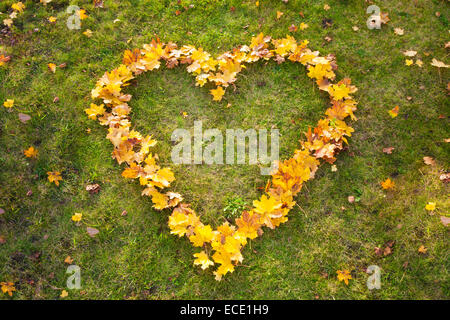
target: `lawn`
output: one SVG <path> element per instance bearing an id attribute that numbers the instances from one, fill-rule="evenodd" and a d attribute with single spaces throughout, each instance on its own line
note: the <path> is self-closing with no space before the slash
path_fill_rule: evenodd
<path id="1" fill-rule="evenodd" d="M 13 282 L 16 290 L 11 296 L 0 292 L 0 299 L 450 299 L 449 229 L 442 221 L 450 216 L 448 180 L 440 179 L 449 169 L 449 70 L 430 65 L 434 58 L 449 64 L 449 2 L 444 0 L 385 1 L 329 0 L 262 0 L 258 1 L 180 0 L 105 0 L 102 8 L 95 8 L 92 0 L 54 0 L 47 4 L 28 0 L 10 27 L 0 24 L 0 55 L 12 57 L 0 69 L 0 103 L 13 98 L 13 108 L 0 107 L 0 282 Z M 105 138 L 107 130 L 86 116 L 95 82 L 106 72 L 120 65 L 124 50 L 142 47 L 156 36 L 166 43 L 191 44 L 217 55 L 250 41 L 261 32 L 277 39 L 291 34 L 297 41 L 308 39 L 311 50 L 319 50 L 322 56 L 334 54 L 338 62 L 337 79 L 348 77 L 358 88 L 355 97 L 359 104 L 352 137 L 334 165 L 322 164 L 314 179 L 305 184 L 286 223 L 274 230 L 265 228 L 263 237 L 250 241 L 243 251 L 244 260 L 233 273 L 216 282 L 212 271 L 193 266 L 193 253 L 198 252 L 186 239 L 171 235 L 167 222 L 171 210 L 155 211 L 149 198 L 141 196 L 142 186 L 121 176 L 123 169 L 111 156 L 112 144 Z M 221 102 L 212 101 L 209 87 L 196 87 L 194 78 L 182 68 L 144 73 L 127 90 L 133 97 L 133 126 L 144 134 L 152 134 L 159 142 L 155 149 L 163 165 L 172 167 L 177 179 L 173 185 L 208 223 L 216 226 L 234 215 L 229 208 L 249 208 L 260 195 L 267 180 L 254 165 L 174 165 L 170 160 L 172 130 L 193 127 L 194 121 L 203 120 L 203 128 L 276 128 L 281 131 L 280 156 L 286 160 L 297 147 L 308 127 L 314 126 L 329 105 L 327 97 L 307 76 L 303 65 L 270 61 L 254 63 L 238 75 L 235 89 L 228 89 Z M 368 5 L 377 4 L 391 19 L 378 30 L 366 27 Z M 82 289 L 66 289 L 68 255 L 81 270 Z M 80 30 L 70 30 L 65 24 L 70 15 L 66 10 L 72 3 L 87 11 Z M 372 264 L 381 268 L 381 290 L 368 290 L 366 269 Z M 0 22 L 9 17 L 13 0 L 0 2 Z M 58 187 L 47 180 L 48 171 L 61 171 L 63 179 Z M 350 270 L 352 278 L 347 285 L 337 279 L 337 270 Z M 39 151 L 37 158 L 26 158 L 23 151 L 32 146 Z M 384 190 L 379 183 L 389 178 L 395 182 L 394 189 Z M 85 190 L 87 185 L 100 184 L 100 191 L 93 195 Z M 86 226 L 101 231 L 94 237 L 88 236 Z M 423 66 L 405 64 L 408 59 L 423 61 Z M 295 31 L 289 26 L 303 23 L 309 27 Z M 399 105 L 398 117 L 391 117 L 388 111 Z M 25 123 L 19 120 L 19 112 L 32 117 Z M 83 213 L 79 224 L 70 219 L 76 213 Z M 403 55 L 408 50 L 418 51 L 414 58 Z M 425 210 L 429 202 L 437 203 L 434 211 Z M 55 73 L 48 69 L 49 62 L 57 65 Z M 425 164 L 423 157 L 430 157 L 434 160 Z M 390 155 L 382 150 L 393 146 Z M 50 16 L 57 18 L 53 24 L 47 20 Z M 69 296 L 60 298 L 63 289 Z M 91 29 L 91 37 L 82 33 Z"/>

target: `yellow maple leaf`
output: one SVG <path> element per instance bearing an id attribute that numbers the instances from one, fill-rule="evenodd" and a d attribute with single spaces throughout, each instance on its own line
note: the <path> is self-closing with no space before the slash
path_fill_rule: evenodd
<path id="1" fill-rule="evenodd" d="M 155 186 L 160 188 L 164 188 L 169 187 L 170 183 L 174 181 L 175 177 L 172 171 L 168 168 L 165 168 L 158 170 L 156 174 L 150 175 L 150 179 L 152 180 L 151 184 Z"/>
<path id="2" fill-rule="evenodd" d="M 54 182 L 55 184 L 55 185 L 59 186 L 59 181 L 62 181 L 61 173 L 56 171 L 54 172 L 47 172 L 49 182 L 51 183 Z"/>
<path id="3" fill-rule="evenodd" d="M 386 180 L 380 183 L 383 189 L 393 189 L 395 185 L 395 182 L 393 181 L 389 178 L 386 179 Z"/>
<path id="4" fill-rule="evenodd" d="M 251 212 L 244 211 L 241 216 L 240 218 L 236 219 L 236 223 L 239 229 L 238 230 L 245 236 L 251 239 L 255 239 L 258 235 L 258 230 L 260 229 L 261 225 L 259 221 L 261 217 L 257 214 L 250 211 Z"/>
<path id="5" fill-rule="evenodd" d="M 254 211 L 261 214 L 269 213 L 282 207 L 282 202 L 278 201 L 273 197 L 271 195 L 268 199 L 266 195 L 262 195 L 261 199 L 260 201 L 256 200 L 253 201 Z"/>
<path id="6" fill-rule="evenodd" d="M 51 23 L 55 23 L 57 20 L 57 18 L 53 16 L 50 16 L 48 19 L 49 22 Z"/>
<path id="7" fill-rule="evenodd" d="M 429 211 L 434 211 L 436 208 L 436 202 L 428 202 L 426 206 L 425 207 L 426 210 Z"/>
<path id="8" fill-rule="evenodd" d="M 399 113 L 399 107 L 398 105 L 396 106 L 392 109 L 388 111 L 389 115 L 393 118 L 397 117 Z"/>
<path id="9" fill-rule="evenodd" d="M 311 78 L 319 80 L 322 80 L 323 78 L 327 78 L 329 79 L 334 77 L 335 75 L 330 64 L 326 64 L 318 64 L 314 66 L 310 66 L 307 71 L 309 71 L 307 75 Z"/>
<path id="10" fill-rule="evenodd" d="M 424 254 L 427 252 L 427 248 L 424 248 L 426 247 L 422 245 L 418 248 L 418 252 Z"/>
<path id="11" fill-rule="evenodd" d="M 9 61 L 10 61 L 11 57 L 10 56 L 6 56 L 2 54 L 1 56 L 0 54 L 0 66 L 2 66 Z"/>
<path id="12" fill-rule="evenodd" d="M 81 221 L 82 217 L 82 213 L 76 213 L 71 217 L 72 221 L 77 222 Z"/>
<path id="13" fill-rule="evenodd" d="M 277 11 L 277 19 L 280 19 L 281 17 L 284 13 L 279 11 Z"/>
<path id="14" fill-rule="evenodd" d="M 203 270 L 207 269 L 210 266 L 214 265 L 214 262 L 210 260 L 207 254 L 203 251 L 199 252 L 201 253 L 196 253 L 193 255 L 197 258 L 194 260 L 194 265 L 200 265 Z"/>
<path id="15" fill-rule="evenodd" d="M 210 92 L 213 96 L 213 100 L 216 101 L 221 101 L 222 98 L 225 92 L 225 90 L 220 86 L 215 89 L 210 90 Z"/>
<path id="16" fill-rule="evenodd" d="M 3 293 L 6 293 L 11 297 L 13 293 L 13 291 L 16 291 L 16 289 L 13 282 L 0 282 L 1 289 Z"/>
<path id="17" fill-rule="evenodd" d="M 337 277 L 340 282 L 343 281 L 344 281 L 347 286 L 349 284 L 348 280 L 352 279 L 352 277 L 349 270 L 337 270 L 336 273 L 337 273 Z"/>
<path id="18" fill-rule="evenodd" d="M 73 262 L 73 258 L 72 258 L 69 256 L 67 256 L 64 261 L 65 263 L 70 264 Z"/>
<path id="19" fill-rule="evenodd" d="M 24 155 L 27 157 L 32 158 L 36 158 L 38 154 L 38 150 L 37 150 L 32 146 L 30 147 L 26 150 L 24 151 Z"/>
<path id="20" fill-rule="evenodd" d="M 82 33 L 89 38 L 92 36 L 93 32 L 89 29 L 88 29 L 84 32 Z"/>
<path id="21" fill-rule="evenodd" d="M 133 179 L 138 178 L 141 167 L 135 163 L 132 163 L 130 167 L 124 168 L 126 169 L 122 172 L 122 176 L 129 179 Z"/>
<path id="22" fill-rule="evenodd" d="M 169 197 L 166 195 L 155 190 L 151 192 L 152 200 L 153 204 L 154 202 L 153 208 L 157 209 L 158 210 L 162 210 L 168 206 Z"/>
<path id="23" fill-rule="evenodd" d="M 25 10 L 25 5 L 21 2 L 16 2 L 18 3 L 14 3 L 11 7 L 12 9 L 17 11 L 19 12 L 23 12 L 24 8 Z"/>
<path id="24" fill-rule="evenodd" d="M 215 278 L 215 279 L 219 281 L 221 280 L 223 275 L 227 274 L 229 272 L 233 272 L 234 270 L 234 266 L 232 263 L 231 255 L 227 252 L 223 250 L 219 250 L 221 251 L 216 251 L 214 255 L 213 256 L 213 260 L 222 265 L 214 272 Z"/>
<path id="25" fill-rule="evenodd" d="M 348 88 L 345 84 L 338 85 L 334 85 L 334 84 L 329 87 L 329 93 L 332 98 L 337 101 L 349 97 L 350 90 L 349 86 Z"/>
<path id="26" fill-rule="evenodd" d="M 193 243 L 193 245 L 198 247 L 202 247 L 205 242 L 210 242 L 212 239 L 214 235 L 213 231 L 210 225 L 203 225 L 205 226 L 199 225 L 201 226 L 197 226 L 194 230 L 194 235 L 189 236 L 189 240 Z"/>
<path id="27" fill-rule="evenodd" d="M 5 108 L 12 108 L 14 105 L 14 100 L 12 99 L 7 99 L 3 104 Z"/>
<path id="28" fill-rule="evenodd" d="M 48 67 L 52 73 L 55 73 L 56 71 L 56 64 L 52 63 L 48 63 Z"/>
<path id="29" fill-rule="evenodd" d="M 66 290 L 62 290 L 61 294 L 60 295 L 61 298 L 64 298 L 68 296 L 68 292 Z"/>
<path id="30" fill-rule="evenodd" d="M 188 215 L 185 214 L 174 210 L 174 211 L 170 217 L 169 215 L 169 226 L 171 230 L 171 234 L 175 234 L 181 237 L 187 232 L 187 228 L 189 225 L 189 219 Z"/>
<path id="31" fill-rule="evenodd" d="M 86 10 L 82 9 L 81 8 L 78 12 L 79 18 L 82 20 L 86 19 L 89 16 L 86 14 Z"/>
<path id="32" fill-rule="evenodd" d="M 97 116 L 102 115 L 104 114 L 106 110 L 105 109 L 103 104 L 99 105 L 97 105 L 91 102 L 90 107 L 91 108 L 85 109 L 85 113 L 87 114 L 90 119 L 95 120 L 97 119 Z"/>
<path id="33" fill-rule="evenodd" d="M 414 61 L 410 59 L 406 59 L 405 61 L 405 65 L 408 66 L 410 66 L 414 64 Z"/>
<path id="34" fill-rule="evenodd" d="M 310 26 L 307 24 L 302 22 L 299 27 L 301 29 L 299 30 L 304 30 L 308 28 Z"/>

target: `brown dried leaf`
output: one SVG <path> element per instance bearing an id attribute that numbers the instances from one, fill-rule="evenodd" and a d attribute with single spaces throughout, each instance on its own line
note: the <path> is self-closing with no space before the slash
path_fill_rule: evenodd
<path id="1" fill-rule="evenodd" d="M 290 32 L 296 32 L 298 29 L 298 27 L 293 24 L 288 28 Z"/>
<path id="2" fill-rule="evenodd" d="M 440 180 L 444 182 L 445 183 L 446 183 L 450 182 L 450 173 L 443 173 L 445 174 L 441 174 L 439 178 L 440 178 Z"/>
<path id="3" fill-rule="evenodd" d="M 383 250 L 381 248 L 377 247 L 375 247 L 375 255 L 378 256 L 382 256 L 383 254 Z"/>
<path id="4" fill-rule="evenodd" d="M 426 165 L 435 165 L 435 162 L 433 158 L 426 156 L 427 157 L 423 157 L 423 160 Z"/>
<path id="5" fill-rule="evenodd" d="M 94 7 L 97 8 L 103 8 L 103 0 L 94 0 Z"/>
<path id="6" fill-rule="evenodd" d="M 444 226 L 448 226 L 450 223 L 450 218 L 445 216 L 440 216 L 440 219 L 442 223 Z"/>
<path id="7" fill-rule="evenodd" d="M 32 117 L 26 114 L 20 113 L 18 114 L 19 120 L 23 123 L 24 123 L 28 122 L 31 118 Z"/>
<path id="8" fill-rule="evenodd" d="M 97 194 L 100 190 L 101 189 L 99 184 L 91 184 L 86 186 L 86 191 L 87 191 L 91 194 Z"/>
<path id="9" fill-rule="evenodd" d="M 99 232 L 99 230 L 95 228 L 89 227 L 86 228 L 86 229 L 89 236 L 91 237 L 95 237 Z"/>

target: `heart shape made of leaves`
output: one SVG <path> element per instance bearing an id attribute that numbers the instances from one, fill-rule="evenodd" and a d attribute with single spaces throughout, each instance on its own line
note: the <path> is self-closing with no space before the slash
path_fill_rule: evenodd
<path id="1" fill-rule="evenodd" d="M 85 111 L 91 119 L 98 120 L 103 125 L 109 127 L 107 137 L 114 146 L 113 156 L 119 164 L 126 163 L 128 167 L 121 173 L 125 178 L 138 179 L 141 185 L 146 186 L 141 195 L 151 196 L 154 208 L 158 210 L 173 208 L 168 223 L 171 233 L 180 236 L 187 236 L 193 245 L 204 250 L 194 254 L 194 264 L 206 269 L 211 265 L 220 264 L 214 273 L 218 281 L 229 272 L 233 272 L 235 268 L 243 259 L 241 251 L 248 241 L 263 234 L 262 226 L 273 229 L 288 220 L 287 215 L 295 203 L 293 199 L 300 191 L 304 182 L 314 177 L 321 160 L 332 163 L 336 160 L 335 156 L 343 147 L 354 130 L 343 121 L 348 117 L 356 121 L 354 113 L 357 103 L 350 95 L 358 90 L 348 77 L 334 84 L 337 66 L 334 55 L 323 57 L 307 48 L 307 39 L 299 43 L 292 37 L 274 39 L 261 33 L 257 37 L 253 37 L 250 45 L 240 46 L 215 58 L 201 48 L 186 45 L 179 48 L 173 43 L 164 44 L 157 39 L 143 46 L 143 49 L 125 50 L 122 64 L 110 72 L 106 72 L 98 81 L 91 94 L 93 99 L 103 99 L 103 104 L 99 105 L 92 103 Z M 202 87 L 209 81 L 217 87 L 210 91 L 215 101 L 221 100 L 226 88 L 237 80 L 236 76 L 248 63 L 273 59 L 278 63 L 288 61 L 299 62 L 306 66 L 309 78 L 315 79 L 319 89 L 329 93 L 331 106 L 326 110 L 324 118 L 320 119 L 314 129 L 309 128 L 305 140 L 290 159 L 278 162 L 278 167 L 268 182 L 260 199 L 253 201 L 253 209 L 244 212 L 235 220 L 236 226 L 226 222 L 214 230 L 210 225 L 203 224 L 200 218 L 188 204 L 182 202 L 182 196 L 174 192 L 162 193 L 163 189 L 168 188 L 175 178 L 170 168 L 161 168 L 157 163 L 157 157 L 149 151 L 157 143 L 150 135 L 144 136 L 135 130 L 131 130 L 130 105 L 131 95 L 122 92 L 132 79 L 144 72 L 158 69 L 164 60 L 168 69 L 183 64 L 187 65 L 187 71 L 196 76 L 196 85 Z"/>

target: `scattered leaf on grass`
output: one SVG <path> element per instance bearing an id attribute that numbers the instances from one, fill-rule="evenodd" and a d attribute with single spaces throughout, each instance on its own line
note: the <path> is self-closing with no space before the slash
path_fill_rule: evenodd
<path id="1" fill-rule="evenodd" d="M 439 178 L 440 178 L 440 180 L 444 182 L 445 183 L 446 183 L 450 182 L 450 173 L 443 173 L 445 174 L 441 174 Z"/>
<path id="2" fill-rule="evenodd" d="M 91 194 L 97 194 L 100 190 L 101 189 L 99 184 L 90 184 L 86 186 L 86 191 L 87 191 Z"/>
<path id="3" fill-rule="evenodd" d="M 4 101 L 3 106 L 6 108 L 12 108 L 14 105 L 14 100 L 12 99 L 6 99 L 8 100 Z"/>
<path id="4" fill-rule="evenodd" d="M 422 245 L 418 248 L 418 252 L 424 254 L 427 252 L 427 248 L 426 248 Z"/>
<path id="5" fill-rule="evenodd" d="M 396 106 L 392 109 L 388 111 L 389 115 L 393 118 L 397 117 L 399 112 L 399 107 L 398 105 Z"/>
<path id="6" fill-rule="evenodd" d="M 30 147 L 26 150 L 24 151 L 24 155 L 29 158 L 36 158 L 38 154 L 38 150 L 37 150 L 32 146 Z"/>
<path id="7" fill-rule="evenodd" d="M 7 293 L 10 297 L 13 295 L 13 291 L 16 291 L 16 289 L 13 282 L 0 282 L 1 289 L 3 293 Z"/>
<path id="8" fill-rule="evenodd" d="M 423 160 L 426 165 L 435 165 L 435 160 L 431 157 L 426 156 L 422 158 L 424 159 Z"/>
<path id="9" fill-rule="evenodd" d="M 348 280 L 352 279 L 352 277 L 350 273 L 350 271 L 346 270 L 337 270 L 336 273 L 337 273 L 337 277 L 340 282 L 343 281 L 344 281 L 347 286 L 349 284 Z"/>
<path id="10" fill-rule="evenodd" d="M 393 181 L 389 178 L 386 179 L 386 180 L 380 183 L 383 189 L 387 190 L 388 189 L 393 189 L 395 185 L 395 182 Z"/>
<path id="11" fill-rule="evenodd" d="M 103 8 L 103 0 L 94 0 L 94 7 L 97 8 Z"/>
<path id="12" fill-rule="evenodd" d="M 0 66 L 2 66 L 6 63 L 10 61 L 11 57 L 9 56 L 4 56 L 3 54 L 1 55 L 0 56 Z"/>
<path id="13" fill-rule="evenodd" d="M 403 55 L 410 57 L 414 57 L 417 53 L 417 51 L 409 50 L 402 53 L 405 54 Z"/>
<path id="14" fill-rule="evenodd" d="M 47 65 L 49 69 L 52 73 L 55 73 L 56 71 L 56 64 L 52 63 L 48 63 L 48 65 Z"/>
<path id="15" fill-rule="evenodd" d="M 380 18 L 382 24 L 387 24 L 390 20 L 389 15 L 390 14 L 386 12 L 381 12 L 380 15 L 381 20 Z"/>
<path id="16" fill-rule="evenodd" d="M 450 218 L 445 216 L 440 216 L 440 219 L 442 223 L 444 226 L 448 226 L 450 223 Z"/>
<path id="17" fill-rule="evenodd" d="M 89 38 L 92 36 L 93 32 L 89 29 L 88 29 L 82 33 L 84 34 L 84 35 Z"/>
<path id="18" fill-rule="evenodd" d="M 383 148 L 383 152 L 387 154 L 392 154 L 392 151 L 396 149 L 393 147 L 385 147 L 387 148 Z"/>
<path id="19" fill-rule="evenodd" d="M 56 171 L 52 172 L 47 172 L 49 182 L 52 183 L 52 182 L 55 183 L 56 186 L 59 186 L 59 181 L 62 181 L 61 173 Z"/>
<path id="20" fill-rule="evenodd" d="M 404 29 L 400 28 L 394 28 L 394 32 L 395 34 L 400 36 L 403 35 L 404 35 Z"/>
<path id="21" fill-rule="evenodd" d="M 76 213 L 71 217 L 72 221 L 77 222 L 81 221 L 82 217 L 82 213 Z"/>
<path id="22" fill-rule="evenodd" d="M 99 232 L 99 230 L 95 228 L 90 227 L 86 227 L 88 228 L 86 229 L 89 236 L 91 237 L 95 237 Z"/>
<path id="23" fill-rule="evenodd" d="M 426 210 L 429 211 L 434 211 L 436 208 L 436 203 L 434 202 L 428 202 L 428 203 L 425 207 Z"/>
<path id="24" fill-rule="evenodd" d="M 431 65 L 436 67 L 439 68 L 449 68 L 450 66 L 445 64 L 445 63 L 434 58 L 433 59 L 431 63 Z"/>
<path id="25" fill-rule="evenodd" d="M 19 120 L 23 123 L 27 123 L 31 118 L 32 117 L 26 114 L 20 113 L 18 114 Z"/>

